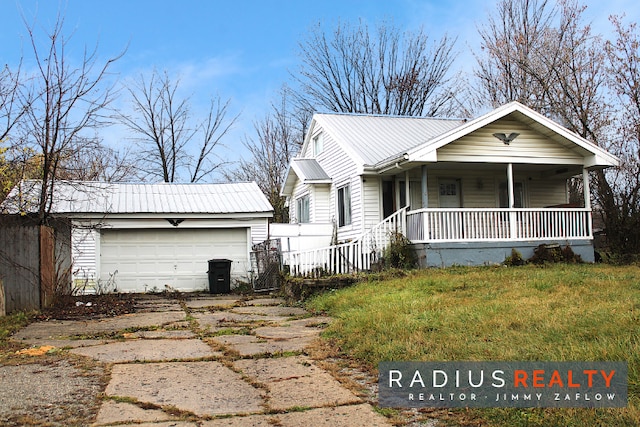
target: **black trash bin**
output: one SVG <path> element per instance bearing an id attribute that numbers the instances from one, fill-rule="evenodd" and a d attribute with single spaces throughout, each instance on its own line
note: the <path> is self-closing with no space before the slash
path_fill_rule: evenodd
<path id="1" fill-rule="evenodd" d="M 213 259 L 208 261 L 209 270 L 208 271 L 209 289 L 211 293 L 219 294 L 220 293 L 230 293 L 230 272 L 232 260 L 224 259 Z"/>

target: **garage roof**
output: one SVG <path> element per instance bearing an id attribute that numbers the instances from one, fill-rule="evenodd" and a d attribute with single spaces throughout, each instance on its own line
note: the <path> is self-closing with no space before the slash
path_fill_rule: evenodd
<path id="1" fill-rule="evenodd" d="M 271 213 L 273 208 L 256 183 L 252 182 L 212 184 L 186 184 L 164 183 L 151 184 L 141 183 L 109 183 L 82 181 L 56 181 L 54 191 L 54 202 L 50 212 L 55 214 L 72 213 L 130 214 L 137 213 L 164 214 L 168 213 L 183 214 Z M 37 212 L 37 203 L 40 194 L 41 180 L 25 180 L 14 187 L 0 207 L 1 212 L 15 214 L 24 212 L 31 213 Z"/>

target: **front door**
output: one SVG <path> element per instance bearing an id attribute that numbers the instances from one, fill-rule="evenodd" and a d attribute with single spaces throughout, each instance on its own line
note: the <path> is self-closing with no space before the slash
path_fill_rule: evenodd
<path id="1" fill-rule="evenodd" d="M 442 208 L 461 208 L 460 181 L 456 179 L 439 179 L 439 206 Z"/>
<path id="2" fill-rule="evenodd" d="M 464 227 L 462 217 L 455 211 L 442 213 L 442 219 L 440 223 L 440 229 L 432 231 L 432 235 L 436 235 L 441 238 L 455 240 L 464 238 Z M 439 179 L 439 204 L 440 208 L 452 208 L 454 209 L 461 208 L 460 180 L 454 179 Z"/>

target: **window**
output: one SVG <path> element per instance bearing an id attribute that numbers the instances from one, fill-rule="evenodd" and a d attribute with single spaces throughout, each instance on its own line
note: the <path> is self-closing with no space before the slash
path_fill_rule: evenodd
<path id="1" fill-rule="evenodd" d="M 309 206 L 309 194 L 301 197 L 296 200 L 296 217 L 298 223 L 310 223 Z"/>
<path id="2" fill-rule="evenodd" d="M 523 208 L 524 204 L 523 202 L 524 198 L 523 183 L 521 182 L 514 182 L 514 208 Z M 509 203 L 508 182 L 501 182 L 499 186 L 499 198 L 500 208 L 509 208 Z"/>
<path id="3" fill-rule="evenodd" d="M 338 215 L 338 223 L 339 227 L 345 226 L 351 224 L 351 207 L 350 188 L 348 185 L 338 189 L 337 195 Z"/>
<path id="4" fill-rule="evenodd" d="M 323 150 L 323 136 L 322 134 L 318 134 L 313 138 L 313 142 L 314 156 L 318 156 Z"/>

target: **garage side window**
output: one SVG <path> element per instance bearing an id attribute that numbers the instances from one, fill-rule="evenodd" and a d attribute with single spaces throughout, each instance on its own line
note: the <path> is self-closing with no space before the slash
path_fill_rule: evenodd
<path id="1" fill-rule="evenodd" d="M 343 226 L 350 225 L 352 220 L 351 215 L 351 205 L 350 188 L 348 184 L 346 186 L 339 188 L 337 192 L 338 224 L 341 228 Z"/>
<path id="2" fill-rule="evenodd" d="M 310 223 L 309 206 L 309 194 L 301 197 L 296 200 L 296 217 L 298 223 Z"/>

